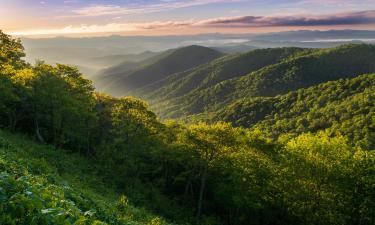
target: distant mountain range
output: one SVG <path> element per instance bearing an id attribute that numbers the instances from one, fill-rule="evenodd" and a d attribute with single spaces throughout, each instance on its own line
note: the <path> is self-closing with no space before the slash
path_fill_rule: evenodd
<path id="1" fill-rule="evenodd" d="M 148 96 L 143 94 L 157 106 L 155 109 L 162 115 L 169 117 L 177 117 L 200 113 L 207 111 L 213 111 L 239 99 L 244 98 L 260 96 L 274 96 L 321 83 L 334 80 L 353 77 L 367 73 L 375 72 L 375 45 L 346 45 L 330 49 L 317 50 L 307 49 L 288 49 L 294 53 L 286 56 L 278 62 L 267 64 L 259 69 L 251 69 L 246 72 L 242 71 L 234 72 L 238 67 L 235 61 L 230 61 L 226 60 L 220 65 L 227 64 L 226 68 L 232 68 L 227 72 L 219 73 L 219 79 L 214 76 L 210 76 L 214 70 L 209 73 L 205 73 L 206 78 L 205 82 L 211 85 L 201 86 L 200 81 L 190 85 L 191 88 L 179 95 L 172 95 L 166 99 L 165 87 L 173 86 L 173 83 L 181 85 L 185 82 L 185 79 L 201 69 L 196 67 L 196 71 L 192 71 L 187 75 L 165 85 Z M 269 52 L 269 57 L 274 56 L 277 49 L 271 49 Z M 260 58 L 256 56 L 254 62 L 258 63 Z M 216 79 L 220 82 L 211 82 Z M 247 64 L 251 63 L 250 59 Z"/>
<path id="2" fill-rule="evenodd" d="M 79 38 L 69 38 L 63 37 L 36 39 L 26 38 L 22 38 L 27 54 L 26 60 L 33 63 L 38 59 L 42 59 L 49 63 L 60 63 L 76 65 L 89 77 L 104 69 L 126 61 L 134 61 L 130 58 L 142 58 L 135 55 L 147 55 L 151 52 L 161 52 L 177 48 L 193 45 L 198 45 L 208 47 L 224 53 L 232 53 L 245 52 L 259 48 L 290 47 L 313 48 L 327 48 L 350 43 L 375 43 L 375 31 L 359 30 L 332 30 L 330 31 L 292 31 L 275 33 L 259 34 L 208 34 L 177 36 L 115 36 L 101 37 Z"/>
<path id="3" fill-rule="evenodd" d="M 192 46 L 168 51 L 145 61 L 135 64 L 122 64 L 104 71 L 96 79 L 97 86 L 110 93 L 119 96 L 132 95 L 148 100 L 157 112 L 164 118 L 176 118 L 216 111 L 232 104 L 240 99 L 262 96 L 275 96 L 322 83 L 343 78 L 352 78 L 362 74 L 375 72 L 375 45 L 363 44 L 350 44 L 334 48 L 322 49 L 290 48 L 279 48 L 259 49 L 243 53 L 225 55 L 205 47 Z"/>

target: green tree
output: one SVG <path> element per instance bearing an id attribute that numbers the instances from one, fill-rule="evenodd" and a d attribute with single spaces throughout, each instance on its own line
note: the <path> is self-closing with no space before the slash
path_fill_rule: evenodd
<path id="1" fill-rule="evenodd" d="M 95 102 L 93 96 L 93 88 L 90 81 L 84 79 L 77 69 L 62 65 L 55 67 L 50 66 L 40 62 L 34 69 L 35 77 L 32 84 L 33 120 L 37 137 L 42 142 L 46 141 L 54 144 L 55 147 L 61 147 L 65 145 L 74 145 L 77 150 L 84 149 L 89 152 L 90 144 L 90 133 L 96 118 L 94 107 Z"/>
<path id="2" fill-rule="evenodd" d="M 24 61 L 20 59 L 25 56 L 24 49 L 23 45 L 19 39 L 15 39 L 10 36 L 6 34 L 4 34 L 0 29 L 0 69 L 6 65 L 10 65 L 17 69 L 24 67 L 25 64 Z"/>
<path id="3" fill-rule="evenodd" d="M 202 209 L 204 198 L 204 194 L 206 187 L 207 180 L 211 169 L 215 162 L 221 158 L 235 151 L 236 149 L 235 147 L 237 132 L 230 124 L 224 123 L 220 123 L 209 125 L 203 123 L 199 123 L 190 126 L 188 131 L 186 135 L 186 145 L 194 151 L 196 151 L 199 158 L 199 168 L 200 184 L 198 198 L 197 210 L 197 214 L 198 222 L 202 214 Z"/>
<path id="4" fill-rule="evenodd" d="M 290 212 L 300 219 L 303 224 L 352 224 L 362 224 L 358 221 L 363 221 L 365 225 L 369 220 L 369 213 L 373 205 L 373 201 L 368 201 L 368 197 L 373 196 L 374 193 L 368 188 L 375 183 L 370 174 L 374 172 L 373 159 L 373 154 L 368 154 L 361 150 L 355 150 L 348 144 L 347 139 L 341 136 L 335 137 L 331 137 L 326 133 L 321 132 L 316 135 L 310 134 L 303 134 L 287 142 L 282 153 L 283 158 L 282 165 L 282 175 L 280 178 Z"/>

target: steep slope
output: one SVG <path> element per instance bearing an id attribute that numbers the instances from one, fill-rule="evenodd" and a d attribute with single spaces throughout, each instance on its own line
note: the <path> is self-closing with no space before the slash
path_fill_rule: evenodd
<path id="1" fill-rule="evenodd" d="M 297 54 L 290 58 L 279 63 L 267 66 L 241 77 L 226 80 L 206 89 L 196 91 L 184 96 L 169 99 L 158 103 L 155 108 L 159 113 L 165 117 L 177 117 L 200 113 L 206 110 L 214 110 L 241 98 L 261 96 L 274 96 L 298 89 L 337 79 L 355 77 L 361 74 L 375 72 L 375 45 L 346 45 L 331 49 L 315 50 L 308 51 L 304 53 Z"/>
<path id="2" fill-rule="evenodd" d="M 136 69 L 137 67 L 141 68 L 152 64 L 157 62 L 167 56 L 171 53 L 171 50 L 167 51 L 158 53 L 154 53 L 149 57 L 140 60 L 136 60 L 140 57 L 132 57 L 135 59 L 131 60 L 127 56 L 126 60 L 122 60 L 122 62 L 116 64 L 101 71 L 96 75 L 97 77 L 104 76 L 114 76 L 120 74 L 124 75 L 122 76 L 126 76 L 129 74 L 125 74 L 131 70 Z"/>
<path id="3" fill-rule="evenodd" d="M 296 54 L 304 51 L 304 49 L 294 48 L 278 48 L 274 49 L 263 49 L 251 51 L 243 54 L 235 54 L 222 57 L 211 62 L 181 73 L 174 74 L 164 79 L 142 88 L 138 93 L 142 96 L 151 101 L 161 100 L 185 95 L 192 92 L 210 87 L 222 81 L 237 77 L 240 77 L 266 66 L 277 63 L 294 54 Z"/>
<path id="4" fill-rule="evenodd" d="M 137 54 L 117 55 L 108 55 L 96 57 L 92 57 L 87 59 L 88 62 L 93 64 L 97 64 L 102 67 L 115 66 L 124 62 L 138 62 L 146 60 L 160 54 L 156 52 L 147 51 Z"/>
<path id="5" fill-rule="evenodd" d="M 128 93 L 144 86 L 165 78 L 172 74 L 184 71 L 205 63 L 209 62 L 223 55 L 224 54 L 206 47 L 196 46 L 190 46 L 181 48 L 165 52 L 155 58 L 149 59 L 136 65 L 129 70 L 128 64 L 124 72 L 123 67 L 121 64 L 114 68 L 110 68 L 100 75 L 107 77 L 112 82 L 108 85 L 106 85 L 105 91 L 106 91 L 119 96 L 128 94 Z"/>
<path id="6" fill-rule="evenodd" d="M 320 130 L 329 129 L 333 132 L 339 132 L 350 138 L 355 143 L 367 149 L 375 149 L 375 135 L 374 131 L 375 125 L 375 74 L 368 74 L 350 79 L 342 79 L 325 83 L 305 89 L 300 89 L 287 94 L 274 97 L 263 97 L 251 98 L 239 100 L 209 115 L 201 115 L 199 119 L 210 117 L 209 121 L 226 121 L 238 126 L 258 128 L 271 134 L 276 137 L 284 133 L 293 133 L 316 132 Z"/>
<path id="7" fill-rule="evenodd" d="M 167 51 L 159 53 L 153 53 L 147 57 L 143 59 L 137 60 L 139 59 L 139 55 L 131 60 L 127 57 L 126 60 L 122 60 L 122 61 L 99 71 L 91 78 L 95 85 L 98 90 L 106 91 L 118 79 L 123 76 L 127 76 L 137 70 L 153 64 L 170 54 L 170 51 Z M 107 91 L 111 93 L 111 89 Z"/>
<path id="8" fill-rule="evenodd" d="M 88 159 L 76 154 L 68 154 L 61 151 L 57 151 L 50 146 L 36 144 L 24 137 L 8 133 L 0 130 L 0 215 L 0 224 L 36 224 L 40 225 L 55 224 L 133 224 L 138 225 L 155 224 L 151 222 L 160 221 L 157 224 L 165 224 L 161 219 L 149 213 L 144 209 L 136 208 L 129 204 L 126 197 L 118 197 L 113 188 L 100 177 L 97 166 Z"/>

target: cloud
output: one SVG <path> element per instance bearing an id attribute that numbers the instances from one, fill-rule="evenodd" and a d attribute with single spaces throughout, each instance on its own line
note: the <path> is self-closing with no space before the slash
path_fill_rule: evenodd
<path id="1" fill-rule="evenodd" d="M 185 1 L 169 0 L 162 0 L 159 4 L 141 5 L 126 6 L 112 5 L 93 5 L 77 9 L 72 10 L 73 15 L 70 16 L 77 17 L 89 17 L 111 15 L 126 15 L 133 14 L 148 13 L 164 11 L 172 10 L 182 8 L 211 4 L 218 3 L 225 3 L 240 2 L 245 0 L 189 0 Z"/>
<path id="2" fill-rule="evenodd" d="M 367 11 L 352 12 L 326 15 L 318 15 L 314 16 L 310 15 L 300 16 L 302 15 L 276 16 L 246 16 L 238 17 L 218 18 L 203 20 L 163 21 L 158 21 L 138 23 L 110 23 L 102 25 L 90 25 L 68 26 L 61 29 L 43 29 L 26 31 L 14 32 L 10 34 L 18 36 L 43 35 L 81 34 L 100 33 L 113 33 L 137 31 L 164 30 L 170 30 L 178 28 L 188 28 L 192 29 L 197 28 L 211 29 L 226 28 L 255 28 L 278 27 L 314 27 L 346 25 L 375 25 L 375 10 L 369 10 Z"/>
<path id="3" fill-rule="evenodd" d="M 310 16 L 269 16 L 271 17 L 263 16 L 247 16 L 227 18 L 222 18 L 207 20 L 199 22 L 199 25 L 203 26 L 214 27 L 291 27 L 295 26 L 299 27 L 318 26 L 324 26 L 347 25 L 362 25 L 375 24 L 375 10 L 370 10 L 368 11 L 354 12 L 335 14 L 330 15 Z"/>
<path id="4" fill-rule="evenodd" d="M 32 30 L 13 32 L 8 32 L 12 35 L 19 36 L 23 36 L 46 35 L 53 35 L 76 34 L 85 34 L 100 33 L 123 32 L 135 31 L 138 29 L 133 25 L 127 24 L 123 24 L 111 23 L 110 24 L 100 25 L 84 25 L 74 26 L 70 25 L 63 28 L 49 29 L 42 29 Z"/>
<path id="5" fill-rule="evenodd" d="M 136 28 L 142 30 L 151 30 L 155 29 L 172 28 L 184 27 L 191 26 L 192 26 L 197 23 L 193 20 L 189 20 L 187 21 L 159 21 L 148 23 L 140 23 L 135 25 Z"/>
<path id="6" fill-rule="evenodd" d="M 32 30 L 13 32 L 8 33 L 15 36 L 26 36 L 49 35 L 55 35 L 78 34 L 83 34 L 106 33 L 110 33 L 127 32 L 138 31 L 153 30 L 167 28 L 167 29 L 174 28 L 190 26 L 195 23 L 191 21 L 154 21 L 156 22 L 140 23 L 112 23 L 101 25 L 84 25 L 74 26 L 70 25 L 63 28 L 51 29 L 42 29 Z"/>

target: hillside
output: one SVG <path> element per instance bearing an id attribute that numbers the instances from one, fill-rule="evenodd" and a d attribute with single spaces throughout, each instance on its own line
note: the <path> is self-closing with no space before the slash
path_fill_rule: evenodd
<path id="1" fill-rule="evenodd" d="M 251 51 L 243 54 L 234 54 L 222 57 L 211 62 L 181 73 L 174 74 L 164 79 L 144 87 L 135 93 L 153 102 L 185 95 L 189 93 L 205 89 L 223 81 L 237 77 L 240 77 L 257 70 L 263 67 L 277 63 L 294 54 L 304 51 L 304 49 L 294 48 L 278 48 L 274 49 L 263 49 Z"/>
<path id="2" fill-rule="evenodd" d="M 105 77 L 105 81 L 101 80 L 98 82 L 99 87 L 105 87 L 104 90 L 105 91 L 118 96 L 122 96 L 144 86 L 163 79 L 172 74 L 184 71 L 205 63 L 222 56 L 222 53 L 205 47 L 197 46 L 190 46 L 167 51 L 145 61 L 130 65 L 126 64 L 124 65 L 120 64 L 114 67 L 109 68 L 100 73 L 97 77 Z M 105 82 L 111 82 L 108 84 Z"/>
<path id="3" fill-rule="evenodd" d="M 124 62 L 138 62 L 143 61 L 149 58 L 156 56 L 158 53 L 149 51 L 147 51 L 137 54 L 109 55 L 93 57 L 87 59 L 88 62 L 94 64 L 98 64 L 99 66 L 106 67 L 115 66 L 120 64 Z"/>
<path id="4" fill-rule="evenodd" d="M 278 63 L 264 67 L 258 70 L 242 76 L 226 80 L 201 90 L 194 90 L 183 96 L 168 99 L 156 103 L 154 109 L 157 109 L 159 114 L 167 118 L 173 117 L 173 118 L 200 113 L 207 110 L 212 111 L 241 98 L 261 96 L 274 96 L 298 89 L 338 79 L 355 77 L 361 74 L 375 72 L 375 45 L 346 45 L 331 49 L 313 50 L 306 51 L 292 56 Z"/>
<path id="5" fill-rule="evenodd" d="M 243 99 L 237 101 L 211 114 L 202 115 L 202 117 L 211 117 L 210 121 L 226 121 L 231 123 L 236 126 L 250 127 L 270 134 L 274 137 L 278 137 L 284 133 L 293 133 L 298 134 L 308 132 L 316 132 L 321 130 L 328 129 L 333 133 L 338 133 L 343 134 L 351 139 L 356 144 L 368 149 L 375 149 L 375 134 L 373 130 L 375 127 L 375 74 L 368 74 L 349 79 L 343 79 L 328 82 L 312 87 L 291 92 L 287 94 L 274 97 L 262 97 Z"/>
<path id="6" fill-rule="evenodd" d="M 132 224 L 136 225 L 157 224 L 167 224 L 160 218 L 148 212 L 144 209 L 135 207 L 129 203 L 129 199 L 124 195 L 119 195 L 115 187 L 108 184 L 100 173 L 97 163 L 77 154 L 56 150 L 53 146 L 37 144 L 25 136 L 16 135 L 0 130 L 0 215 L 0 224 L 36 224 L 41 225 L 54 224 L 58 225 L 69 224 Z"/>

